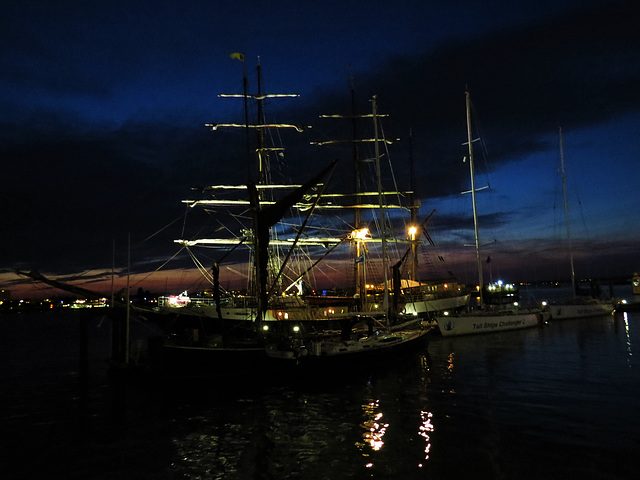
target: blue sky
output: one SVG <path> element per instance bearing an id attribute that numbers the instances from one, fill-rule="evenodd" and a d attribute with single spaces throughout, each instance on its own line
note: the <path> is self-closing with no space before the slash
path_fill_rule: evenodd
<path id="1" fill-rule="evenodd" d="M 563 212 L 559 200 L 557 127 L 562 126 L 578 275 L 623 276 L 640 269 L 640 228 L 637 221 L 640 106 L 640 35 L 636 25 L 640 7 L 633 1 L 566 0 L 553 2 L 469 1 L 279 1 L 117 1 L 106 3 L 23 1 L 0 5 L 0 159 L 4 173 L 1 197 L 5 216 L 0 257 L 0 283 L 16 289 L 15 269 L 37 269 L 55 276 L 95 275 L 111 266 L 113 240 L 122 246 L 130 232 L 139 270 L 175 253 L 171 240 L 180 232 L 169 228 L 146 243 L 142 241 L 178 217 L 191 185 L 212 181 L 243 181 L 234 165 L 233 147 L 203 127 L 203 123 L 241 119 L 238 104 L 217 98 L 217 94 L 240 92 L 243 66 L 251 79 L 259 56 L 267 92 L 299 93 L 302 97 L 267 106 L 274 119 L 314 125 L 303 141 L 292 140 L 290 175 L 297 180 L 331 154 L 349 164 L 345 152 L 307 153 L 307 142 L 338 135 L 337 127 L 317 119 L 319 114 L 349 111 L 349 84 L 353 82 L 362 111 L 376 93 L 388 133 L 401 139 L 392 154 L 400 180 L 407 183 L 408 129 L 413 131 L 413 149 L 424 216 L 436 209 L 429 231 L 456 274 L 469 275 L 468 249 L 459 253 L 460 236 L 470 236 L 470 204 L 458 192 L 468 188 L 468 174 L 461 160 L 465 136 L 464 89 L 470 89 L 486 146 L 491 192 L 480 196 L 482 238 L 495 242 L 486 249 L 495 268 L 515 279 L 534 280 L 563 275 Z M 228 58 L 235 51 L 245 53 L 245 64 Z"/>

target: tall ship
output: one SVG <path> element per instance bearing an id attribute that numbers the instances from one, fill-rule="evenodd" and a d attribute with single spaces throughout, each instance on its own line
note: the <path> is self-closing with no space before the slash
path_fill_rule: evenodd
<path id="1" fill-rule="evenodd" d="M 309 130 L 308 126 L 266 122 L 263 111 L 266 99 L 297 97 L 289 94 L 269 94 L 262 92 L 259 64 L 257 93 L 248 93 L 245 71 L 243 93 L 220 96 L 245 100 L 245 123 L 210 123 L 205 125 L 212 130 L 239 129 L 245 131 L 251 159 L 250 179 L 243 185 L 208 185 L 199 189 L 203 198 L 183 200 L 188 209 L 200 209 L 217 216 L 227 215 L 228 221 L 219 220 L 215 235 L 176 239 L 176 243 L 188 253 L 211 286 L 207 295 L 191 295 L 187 293 L 159 298 L 159 312 L 175 316 L 172 334 L 168 335 L 162 347 L 165 366 L 191 366 L 223 361 L 226 357 L 241 365 L 238 357 L 255 360 L 255 356 L 265 355 L 267 345 L 288 345 L 289 340 L 315 338 L 327 346 L 332 333 L 357 336 L 356 345 L 362 346 L 367 338 L 372 349 L 384 354 L 392 343 L 397 351 L 410 341 L 424 339 L 426 333 L 413 316 L 411 332 L 391 304 L 387 268 L 389 235 L 384 228 L 377 239 L 365 228 L 345 228 L 336 235 L 326 235 L 331 230 L 321 227 L 320 212 L 343 212 L 352 208 L 375 209 L 379 226 L 387 224 L 386 210 L 395 207 L 385 199 L 380 172 L 380 155 L 376 154 L 377 189 L 373 192 L 358 192 L 356 204 L 340 204 L 348 195 L 329 192 L 325 189 L 337 164 L 333 161 L 302 185 L 274 181 L 272 162 L 283 157 L 283 147 L 267 146 L 268 131 L 290 129 L 300 133 Z M 362 252 L 356 264 L 369 262 L 367 244 L 381 245 L 384 295 L 374 298 L 356 293 L 330 296 L 314 294 L 311 276 L 314 269 L 341 246 L 354 246 Z M 246 254 L 246 289 L 242 294 L 223 290 L 220 276 L 223 265 L 242 251 Z M 195 253 L 200 249 L 216 252 L 216 259 L 207 265 Z M 258 121 L 251 122 L 248 115 L 248 102 L 254 102 Z M 381 332 L 387 332 L 388 341 L 375 340 Z M 371 116 L 375 125 L 378 117 L 375 108 Z M 383 139 L 375 139 L 376 150 Z M 358 331 L 357 324 L 368 326 Z M 372 197 L 373 202 L 360 201 Z"/>
<path id="2" fill-rule="evenodd" d="M 425 239 L 431 246 L 435 245 L 426 227 L 435 210 L 422 221 L 418 219 L 421 204 L 416 194 L 414 163 L 411 145 L 412 135 L 409 133 L 409 189 L 403 190 L 397 185 L 389 149 L 397 140 L 384 135 L 382 121 L 387 115 L 376 112 L 357 113 L 355 92 L 352 84 L 351 93 L 352 113 L 321 115 L 321 118 L 350 122 L 352 134 L 350 138 L 313 142 L 320 146 L 342 146 L 351 150 L 353 169 L 352 193 L 341 195 L 354 199 L 349 205 L 334 206 L 352 212 L 352 256 L 354 260 L 351 278 L 350 291 L 357 297 L 360 311 L 378 311 L 382 308 L 385 288 L 389 288 L 393 310 L 399 314 L 426 319 L 444 310 L 454 311 L 466 306 L 470 297 L 465 286 L 459 283 L 451 273 L 446 277 L 438 277 L 431 265 L 426 266 L 432 277 L 426 280 L 420 276 L 419 253 L 428 258 L 423 247 Z M 383 242 L 382 229 L 390 233 L 385 240 L 389 266 L 389 276 L 384 282 L 381 275 L 376 276 L 374 257 L 369 246 Z M 375 134 L 368 137 L 360 135 L 369 128 L 363 128 L 363 122 L 373 122 Z M 375 203 L 377 197 L 385 210 L 379 217 L 385 219 L 386 225 L 375 216 L 379 209 Z M 387 185 L 382 189 L 381 179 L 392 181 L 391 188 Z M 375 106 L 375 98 L 370 101 Z"/>

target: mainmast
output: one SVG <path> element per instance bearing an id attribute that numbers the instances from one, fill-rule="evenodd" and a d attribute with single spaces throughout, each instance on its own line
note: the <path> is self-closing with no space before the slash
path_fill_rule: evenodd
<path id="1" fill-rule="evenodd" d="M 406 206 L 385 202 L 385 195 L 407 194 L 412 192 L 382 191 L 380 167 L 380 143 L 392 144 L 394 140 L 379 137 L 378 119 L 387 115 L 378 113 L 374 96 L 372 100 L 373 112 L 366 114 L 357 114 L 354 89 L 352 84 L 351 90 L 352 100 L 352 115 L 335 114 L 331 115 L 321 115 L 321 118 L 339 118 L 350 119 L 352 124 L 352 138 L 347 140 L 331 140 L 313 143 L 320 146 L 352 143 L 353 152 L 353 162 L 355 177 L 354 193 L 324 195 L 325 198 L 336 197 L 355 197 L 355 202 L 348 205 L 318 205 L 317 209 L 354 209 L 354 229 L 349 238 L 355 245 L 354 265 L 355 291 L 361 301 L 360 309 L 367 312 L 366 279 L 367 272 L 365 243 L 377 241 L 370 236 L 369 229 L 362 224 L 362 209 L 380 210 L 381 239 L 384 263 L 388 261 L 387 248 L 387 237 L 384 226 L 386 216 L 384 212 L 389 209 L 407 209 Z M 375 191 L 364 191 L 361 173 L 361 165 L 365 162 L 370 162 L 374 164 L 377 180 Z M 375 134 L 373 138 L 358 138 L 357 126 L 359 120 L 372 118 Z M 373 143 L 375 152 L 373 159 L 360 159 L 359 144 Z M 388 312 L 388 271 L 385 263 L 384 272 L 384 282 L 386 295 L 385 312 Z M 377 203 L 363 201 L 368 197 L 377 197 Z"/>
<path id="2" fill-rule="evenodd" d="M 378 127 L 377 97 L 374 95 L 372 99 L 372 112 L 374 132 L 374 139 L 375 165 L 377 181 L 379 204 L 379 216 L 380 230 L 382 242 L 382 260 L 384 275 L 384 286 L 383 309 L 385 313 L 387 324 L 389 327 L 389 298 L 388 277 L 387 242 L 385 212 L 384 203 L 384 199 L 382 191 L 382 184 L 380 162 L 379 140 Z"/>
<path id="3" fill-rule="evenodd" d="M 264 149 L 264 129 L 258 127 L 257 132 L 257 146 L 256 150 L 258 163 L 258 184 L 263 184 L 267 183 L 266 175 L 264 154 L 266 153 Z M 264 124 L 263 109 L 263 104 L 262 89 L 261 85 L 262 81 L 261 76 L 261 68 L 259 59 L 258 57 L 257 72 L 257 95 L 256 99 L 257 115 L 257 124 Z"/>
<path id="4" fill-rule="evenodd" d="M 371 98 L 372 112 L 367 114 L 356 114 L 354 91 L 352 86 L 352 115 L 335 114 L 331 115 L 321 115 L 321 118 L 340 118 L 351 119 L 353 138 L 346 140 L 331 140 L 313 143 L 320 146 L 352 143 L 353 150 L 353 161 L 355 176 L 354 193 L 324 195 L 325 199 L 332 197 L 355 197 L 355 202 L 347 205 L 329 204 L 319 204 L 317 209 L 354 209 L 354 229 L 349 237 L 355 247 L 354 265 L 355 291 L 361 302 L 360 308 L 364 311 L 368 311 L 366 289 L 367 278 L 366 251 L 365 244 L 380 241 L 384 275 L 384 300 L 383 308 L 388 318 L 389 314 L 389 296 L 388 247 L 389 233 L 387 229 L 386 211 L 390 209 L 400 209 L 412 211 L 414 219 L 417 202 L 409 207 L 387 201 L 388 195 L 403 196 L 414 192 L 384 191 L 382 187 L 381 160 L 380 144 L 390 145 L 396 140 L 380 137 L 379 119 L 388 115 L 377 113 L 377 97 Z M 380 239 L 371 238 L 369 229 L 362 223 L 362 209 L 379 212 Z M 375 170 L 376 187 L 370 191 L 363 190 L 361 167 L 364 162 L 370 162 Z M 375 135 L 370 138 L 358 138 L 356 126 L 358 120 L 371 118 Z M 358 145 L 373 143 L 374 151 L 373 158 L 365 159 L 360 158 Z M 416 243 L 415 236 L 416 229 L 410 232 L 411 238 L 407 240 L 396 239 L 396 243 Z M 377 197 L 377 203 L 363 201 L 368 197 Z"/>
<path id="5" fill-rule="evenodd" d="M 420 204 L 414 195 L 415 191 L 415 177 L 413 151 L 413 138 L 412 129 L 410 129 L 409 136 L 409 159 L 410 167 L 409 171 L 410 179 L 410 194 L 409 198 L 410 204 L 410 219 L 409 238 L 412 242 L 411 247 L 412 258 L 411 269 L 411 280 L 418 281 L 417 276 L 418 263 L 417 248 L 416 235 L 418 232 L 416 224 L 417 224 L 417 216 Z"/>
<path id="6" fill-rule="evenodd" d="M 359 195 L 362 191 L 359 148 L 356 139 L 358 138 L 357 123 L 357 114 L 355 94 L 355 90 L 352 80 L 351 87 L 352 115 L 352 138 L 354 177 L 354 190 L 356 193 L 356 203 L 361 204 L 361 198 Z M 361 300 L 361 308 L 366 302 L 366 279 L 363 270 L 366 266 L 364 262 L 360 261 L 361 257 L 364 261 L 364 244 L 360 241 L 356 241 L 355 248 L 354 274 L 355 284 L 355 291 Z M 360 231 L 362 227 L 361 222 L 361 210 L 357 207 L 354 211 L 354 227 L 355 231 Z"/>
<path id="7" fill-rule="evenodd" d="M 468 141 L 468 155 L 470 170 L 473 211 L 475 241 L 476 255 L 478 274 L 478 280 L 480 300 L 480 306 L 483 306 L 483 281 L 482 262 L 480 256 L 480 250 L 479 233 L 476 200 L 473 147 L 472 131 L 471 130 L 470 93 L 465 91 L 466 105 L 467 135 Z"/>
<path id="8" fill-rule="evenodd" d="M 354 283 L 354 290 L 360 301 L 360 308 L 366 311 L 366 254 L 365 241 L 369 236 L 369 232 L 362 224 L 362 209 L 372 208 L 371 203 L 363 203 L 363 198 L 374 195 L 363 191 L 361 172 L 360 144 L 373 140 L 359 139 L 358 132 L 358 120 L 369 117 L 369 114 L 361 115 L 357 113 L 355 89 L 352 81 L 350 86 L 351 98 L 351 115 L 334 114 L 330 115 L 320 115 L 320 118 L 342 118 L 351 120 L 352 137 L 348 140 L 333 140 L 322 142 L 312 142 L 320 146 L 330 144 L 351 143 L 354 178 L 354 194 L 344 196 L 354 196 L 354 203 L 349 206 L 335 206 L 340 209 L 349 208 L 354 210 L 353 231 L 350 238 L 354 243 L 355 248 L 353 269 Z"/>
<path id="9" fill-rule="evenodd" d="M 562 180 L 564 199 L 565 217 L 566 215 L 567 235 L 570 259 L 571 277 L 572 293 L 575 298 L 576 295 L 576 288 L 574 262 L 572 251 L 572 244 L 570 226 L 570 222 L 568 205 L 567 194 L 565 170 L 563 147 L 563 141 L 562 130 L 560 126 L 559 131 L 559 141 L 561 165 Z"/>

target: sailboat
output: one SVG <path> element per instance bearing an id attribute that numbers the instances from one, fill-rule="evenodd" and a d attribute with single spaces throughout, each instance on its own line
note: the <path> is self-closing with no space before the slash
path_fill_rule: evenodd
<path id="1" fill-rule="evenodd" d="M 567 197 L 566 181 L 564 156 L 562 130 L 560 127 L 559 132 L 559 140 L 564 203 L 569 251 L 571 278 L 572 297 L 561 301 L 554 302 L 548 306 L 551 318 L 555 320 L 583 318 L 611 314 L 615 307 L 612 299 L 604 299 L 599 297 L 599 288 L 591 288 L 586 295 L 579 295 L 580 290 L 576 282 L 576 278 L 574 266 L 573 253 L 571 243 L 571 236 L 569 212 Z"/>
<path id="2" fill-rule="evenodd" d="M 470 169 L 471 191 L 473 210 L 476 255 L 478 275 L 479 297 L 478 305 L 475 309 L 464 312 L 452 313 L 445 312 L 441 315 L 436 317 L 437 324 L 442 335 L 449 336 L 484 333 L 529 328 L 540 325 L 543 320 L 542 310 L 531 310 L 521 308 L 517 302 L 506 304 L 491 305 L 484 300 L 484 287 L 479 235 L 474 166 L 473 137 L 472 139 L 470 93 L 465 91 L 466 103 L 468 160 Z"/>
<path id="3" fill-rule="evenodd" d="M 427 343 L 429 330 L 425 328 L 412 316 L 400 316 L 391 309 L 388 270 L 388 236 L 385 226 L 387 205 L 384 199 L 380 161 L 379 144 L 386 139 L 379 137 L 377 103 L 375 95 L 371 100 L 374 135 L 374 158 L 377 184 L 379 225 L 380 225 L 382 259 L 384 279 L 382 286 L 382 309 L 367 309 L 367 294 L 363 295 L 360 312 L 353 314 L 349 322 L 345 322 L 340 332 L 331 332 L 323 331 L 307 336 L 300 334 L 287 337 L 278 342 L 267 346 L 267 355 L 274 359 L 281 360 L 302 367 L 323 367 L 334 364 L 342 366 L 355 363 L 367 363 L 373 358 L 387 359 L 392 356 L 405 354 L 413 349 L 422 347 Z M 357 252 L 362 251 L 358 242 L 365 240 L 365 235 L 358 236 L 355 231 L 352 239 L 356 242 Z M 365 282 L 358 281 L 358 285 L 364 286 Z M 356 214 L 356 227 L 360 226 Z"/>

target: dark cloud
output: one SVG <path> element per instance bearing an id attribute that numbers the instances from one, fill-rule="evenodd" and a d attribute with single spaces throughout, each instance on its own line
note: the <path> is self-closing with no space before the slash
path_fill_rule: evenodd
<path id="1" fill-rule="evenodd" d="M 406 158 L 407 138 L 410 127 L 414 133 L 413 143 L 420 171 L 433 180 L 425 193 L 430 196 L 446 195 L 458 186 L 459 180 L 451 171 L 450 162 L 464 151 L 456 148 L 465 138 L 463 92 L 469 87 L 494 164 L 511 161 L 522 155 L 545 150 L 550 147 L 539 139 L 562 126 L 567 129 L 588 126 L 639 110 L 640 94 L 635 86 L 640 80 L 640 65 L 632 59 L 640 58 L 640 36 L 636 24 L 640 14 L 640 5 L 633 2 L 607 2 L 594 6 L 577 8 L 557 18 L 458 41 L 449 41 L 425 53 L 414 53 L 387 61 L 374 72 L 356 75 L 355 86 L 363 101 L 377 94 L 381 112 L 389 113 L 393 134 L 404 139 L 400 154 Z M 323 97 L 313 109 L 327 111 L 330 107 L 346 111 L 348 93 L 333 92 Z"/>
<path id="2" fill-rule="evenodd" d="M 206 29 L 212 24 L 219 26 L 238 9 L 229 3 L 199 16 L 201 4 L 189 6 L 164 1 L 158 9 L 123 1 L 96 7 L 81 2 L 54 21 L 47 16 L 58 7 L 31 2 L 38 12 L 29 23 L 16 2 L 2 7 L 1 105 L 0 160 L 3 171 L 2 205 L 7 205 L 1 237 L 0 267 L 34 267 L 67 273 L 110 267 L 114 238 L 121 247 L 131 233 L 137 263 L 149 268 L 176 252 L 172 240 L 182 235 L 183 199 L 196 194 L 189 187 L 217 183 L 244 183 L 250 175 L 243 134 L 206 130 L 204 122 L 242 121 L 242 101 L 216 99 L 213 87 L 230 86 L 241 92 L 241 69 L 246 66 L 251 88 L 256 89 L 252 60 L 211 67 L 212 47 L 227 60 L 241 32 L 229 42 Z M 508 21 L 517 15 L 512 11 L 501 20 L 451 17 L 436 31 L 405 34 L 415 47 L 392 54 L 392 44 L 380 55 L 366 49 L 367 42 L 347 28 L 344 38 L 359 38 L 343 55 L 338 40 L 332 40 L 335 64 L 304 50 L 321 38 L 306 37 L 295 43 L 307 14 L 324 15 L 320 6 L 294 12 L 298 22 L 277 38 L 260 29 L 261 47 L 277 49 L 273 61 L 265 51 L 264 87 L 281 93 L 296 79 L 304 80 L 302 99 L 266 102 L 268 119 L 314 126 L 303 134 L 283 133 L 281 140 L 287 148 L 273 168 L 274 178 L 302 181 L 334 158 L 341 162 L 330 186 L 337 190 L 349 190 L 353 183 L 351 147 L 310 147 L 309 142 L 350 137 L 351 123 L 317 118 L 320 114 L 351 113 L 350 81 L 355 89 L 357 112 L 369 113 L 371 96 L 376 95 L 387 136 L 401 139 L 390 148 L 400 190 L 414 185 L 428 214 L 433 203 L 468 188 L 468 166 L 460 161 L 466 150 L 464 91 L 469 88 L 493 169 L 557 147 L 548 140 L 561 124 L 566 130 L 590 127 L 639 112 L 640 36 L 636 25 L 640 6 L 634 1 L 602 2 L 563 2 L 553 14 L 531 13 L 531 20 Z M 470 242 L 471 212 L 455 215 L 438 211 L 430 227 L 436 243 L 451 243 L 450 231 Z M 519 220 L 517 208 L 506 200 L 500 211 L 480 216 L 483 227 L 501 229 Z M 190 222 L 185 237 L 217 229 L 213 216 L 194 212 L 188 215 L 202 224 L 196 229 Z M 361 55 L 376 59 L 372 68 L 355 59 L 351 68 L 344 57 Z M 446 9 L 474 8 L 475 2 L 450 2 Z M 358 126 L 359 136 L 369 135 L 371 125 L 365 121 Z M 406 26 L 433 20 L 423 11 L 425 17 L 406 20 Z M 415 160 L 416 179 L 409 179 L 409 157 Z M 265 10 L 261 13 L 274 19 L 284 11 Z M 528 262 L 527 249 L 512 254 Z M 403 24 L 394 18 L 394 27 L 401 31 Z"/>

